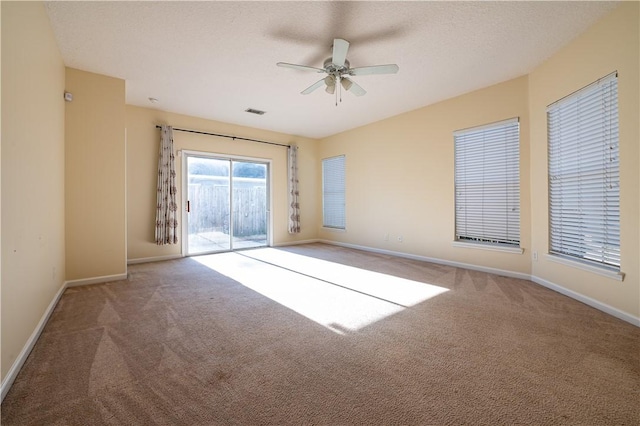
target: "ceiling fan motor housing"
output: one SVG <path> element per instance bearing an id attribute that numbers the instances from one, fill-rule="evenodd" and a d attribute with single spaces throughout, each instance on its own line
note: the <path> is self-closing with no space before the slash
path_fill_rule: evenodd
<path id="1" fill-rule="evenodd" d="M 350 67 L 350 64 L 348 60 L 345 60 L 344 66 L 339 66 L 333 63 L 333 59 L 330 57 L 324 61 L 323 67 L 328 74 L 340 76 L 344 74 L 347 74 Z"/>

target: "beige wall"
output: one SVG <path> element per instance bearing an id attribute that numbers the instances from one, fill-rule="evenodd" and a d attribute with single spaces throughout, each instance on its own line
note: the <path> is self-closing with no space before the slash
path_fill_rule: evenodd
<path id="1" fill-rule="evenodd" d="M 323 239 L 457 262 L 522 273 L 530 273 L 529 158 L 529 129 L 527 95 L 528 85 L 526 77 L 522 77 L 321 140 L 318 159 L 346 154 L 346 198 L 347 228 L 344 233 L 321 228 L 321 195 L 319 192 L 319 236 Z M 453 131 L 498 121 L 520 116 L 521 176 L 521 245 L 526 251 L 520 254 L 454 247 L 454 182 L 453 178 L 454 160 Z M 397 241 L 400 235 L 404 241 Z"/>
<path id="2" fill-rule="evenodd" d="M 128 256 L 129 260 L 175 256 L 181 254 L 181 244 L 157 246 L 154 240 L 158 152 L 160 132 L 154 127 L 159 124 L 166 124 L 175 127 L 255 139 L 284 144 L 296 143 L 299 147 L 300 196 L 302 233 L 294 235 L 288 234 L 287 171 L 287 149 L 282 147 L 174 131 L 174 146 L 176 150 L 190 150 L 271 160 L 273 244 L 279 244 L 316 238 L 317 210 L 316 206 L 317 180 L 316 144 L 314 140 L 160 111 L 155 109 L 126 106 L 127 143 L 127 190 Z M 181 203 L 182 185 L 182 157 L 176 157 L 179 210 L 183 211 Z"/>
<path id="3" fill-rule="evenodd" d="M 66 164 L 65 171 L 66 193 L 66 270 L 67 280 L 89 279 L 126 273 L 125 178 L 125 81 L 118 79 L 68 68 L 66 72 L 66 90 L 73 94 L 73 102 L 66 103 L 65 121 L 66 125 Z"/>
<path id="4" fill-rule="evenodd" d="M 529 81 L 531 124 L 532 204 L 533 230 L 532 248 L 542 254 L 548 252 L 548 218 L 546 106 L 588 84 L 614 71 L 619 71 L 619 127 L 621 188 L 621 269 L 626 275 L 625 280 L 621 282 L 572 267 L 553 262 L 545 255 L 541 255 L 539 261 L 533 263 L 533 275 L 599 301 L 636 317 L 640 316 L 640 299 L 639 194 L 640 178 L 638 165 L 640 132 L 638 126 L 640 114 L 639 103 L 639 51 L 639 2 L 626 2 L 531 73 Z"/>
<path id="5" fill-rule="evenodd" d="M 1 196 L 2 200 L 1 237 L 2 264 L 1 283 L 1 337 L 1 373 L 3 381 L 65 279 L 64 190 L 64 104 L 63 98 L 65 70 L 42 3 L 16 3 L 3 1 L 1 5 L 2 15 L 2 131 Z"/>

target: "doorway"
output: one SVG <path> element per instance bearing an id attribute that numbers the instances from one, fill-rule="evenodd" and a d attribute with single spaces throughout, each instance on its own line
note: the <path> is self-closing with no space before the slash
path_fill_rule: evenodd
<path id="1" fill-rule="evenodd" d="M 193 255 L 267 246 L 270 232 L 269 185 L 269 163 L 263 160 L 231 158 L 199 153 L 184 153 L 183 169 L 186 175 L 184 193 L 186 195 L 183 221 L 187 234 L 185 251 L 187 255 Z"/>

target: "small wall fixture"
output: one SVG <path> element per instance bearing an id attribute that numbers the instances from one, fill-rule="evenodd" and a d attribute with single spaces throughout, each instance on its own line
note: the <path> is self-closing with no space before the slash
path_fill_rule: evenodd
<path id="1" fill-rule="evenodd" d="M 156 104 L 160 101 L 158 99 L 153 97 L 149 97 L 148 99 L 151 103 Z"/>
<path id="2" fill-rule="evenodd" d="M 258 115 L 263 115 L 267 112 L 251 108 L 249 108 L 244 111 L 246 112 Z"/>
<path id="3" fill-rule="evenodd" d="M 73 101 L 73 97 L 72 93 L 68 92 L 64 92 L 64 100 L 68 102 L 69 102 Z"/>

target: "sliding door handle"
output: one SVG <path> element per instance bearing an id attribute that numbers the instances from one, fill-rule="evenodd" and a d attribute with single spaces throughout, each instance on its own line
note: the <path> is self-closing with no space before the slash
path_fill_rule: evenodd
<path id="1" fill-rule="evenodd" d="M 188 199 L 186 206 L 186 210 L 189 214 L 190 210 L 190 202 Z"/>

